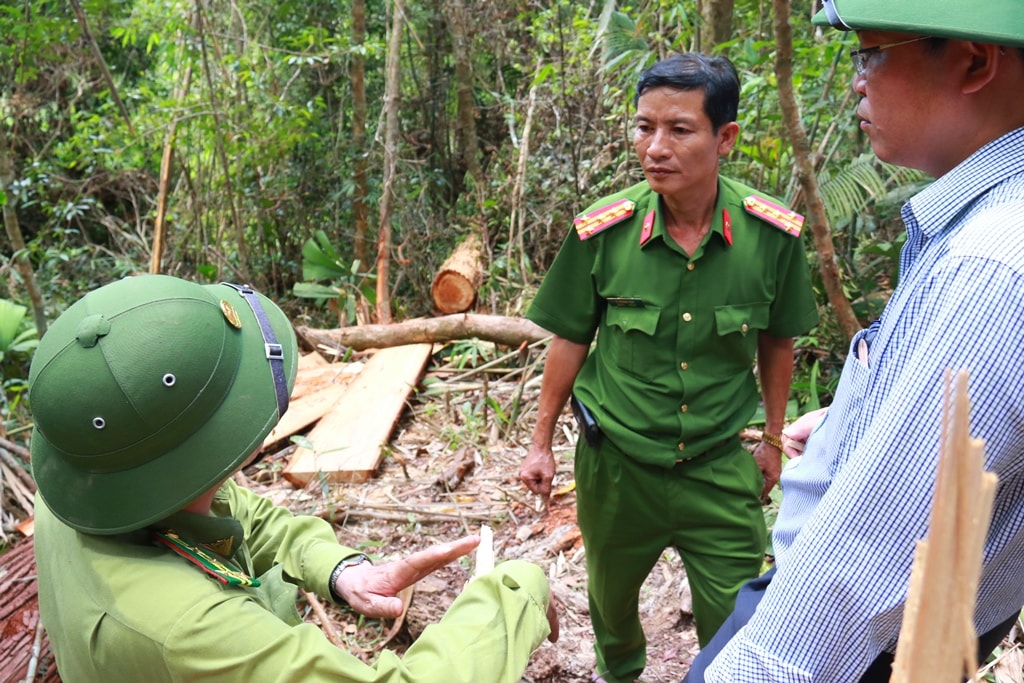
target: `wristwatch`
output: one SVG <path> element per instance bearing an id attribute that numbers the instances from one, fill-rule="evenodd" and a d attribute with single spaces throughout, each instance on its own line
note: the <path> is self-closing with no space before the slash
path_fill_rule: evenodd
<path id="1" fill-rule="evenodd" d="M 763 432 L 759 441 L 769 444 L 779 450 L 783 450 L 783 443 L 780 435 Z"/>
<path id="2" fill-rule="evenodd" d="M 336 593 L 335 585 L 342 572 L 350 567 L 370 562 L 370 558 L 364 554 L 357 554 L 348 557 L 340 561 L 331 573 L 328 584 L 331 595 L 335 602 L 343 603 L 346 601 Z"/>

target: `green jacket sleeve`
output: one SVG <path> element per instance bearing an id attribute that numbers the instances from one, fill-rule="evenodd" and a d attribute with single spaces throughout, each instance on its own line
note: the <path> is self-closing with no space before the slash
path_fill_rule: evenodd
<path id="1" fill-rule="evenodd" d="M 332 570 L 343 559 L 360 551 L 340 545 L 333 529 L 327 521 L 316 517 L 294 515 L 288 510 L 228 480 L 218 493 L 214 503 L 216 511 L 221 514 L 226 513 L 238 520 L 242 525 L 256 575 L 261 575 L 277 564 L 283 565 L 284 573 L 303 588 L 331 600 L 328 584 Z"/>
<path id="2" fill-rule="evenodd" d="M 253 681 L 286 683 L 518 683 L 532 652 L 549 632 L 546 610 L 549 598 L 546 578 L 538 566 L 514 560 L 500 565 L 489 574 L 471 581 L 438 624 L 428 627 L 402 658 L 385 650 L 374 665 L 367 665 L 356 657 L 331 645 L 317 628 L 309 623 L 291 628 L 242 595 L 223 601 L 223 594 L 198 602 L 182 616 L 165 641 L 164 654 L 175 681 Z"/>

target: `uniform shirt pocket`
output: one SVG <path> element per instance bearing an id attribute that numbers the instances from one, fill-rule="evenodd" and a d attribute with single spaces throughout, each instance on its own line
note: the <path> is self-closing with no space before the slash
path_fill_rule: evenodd
<path id="1" fill-rule="evenodd" d="M 767 329 L 769 321 L 769 312 L 770 302 L 761 302 L 740 305 L 720 306 L 715 308 L 716 332 L 723 337 L 735 333 L 745 336 L 751 331 Z"/>
<path id="2" fill-rule="evenodd" d="M 718 341 L 715 353 L 718 360 L 718 368 L 725 374 L 750 370 L 757 350 L 758 331 L 767 329 L 770 318 L 770 302 L 751 303 L 716 307 L 714 311 L 715 317 L 715 330 L 718 336 Z"/>
<path id="3" fill-rule="evenodd" d="M 607 337 L 610 354 L 619 368 L 628 373 L 644 379 L 653 379 L 658 371 L 658 351 L 655 336 L 661 312 L 660 307 L 646 305 L 642 307 L 608 306 L 606 315 Z"/>

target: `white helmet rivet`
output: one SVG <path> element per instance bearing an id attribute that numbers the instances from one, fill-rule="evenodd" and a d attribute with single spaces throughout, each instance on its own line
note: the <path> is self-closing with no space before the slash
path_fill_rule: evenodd
<path id="1" fill-rule="evenodd" d="M 162 380 L 164 385 L 168 387 L 174 386 L 176 379 L 175 374 L 168 373 L 163 376 Z"/>
<path id="2" fill-rule="evenodd" d="M 100 417 L 94 417 L 92 421 L 93 427 L 96 429 L 104 429 L 106 425 L 104 418 Z"/>

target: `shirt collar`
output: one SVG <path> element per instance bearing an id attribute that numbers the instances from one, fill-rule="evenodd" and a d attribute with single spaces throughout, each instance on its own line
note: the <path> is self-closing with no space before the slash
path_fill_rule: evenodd
<path id="1" fill-rule="evenodd" d="M 1007 177 L 1024 173 L 1024 128 L 1019 128 L 987 144 L 908 201 L 904 208 L 904 217 L 908 227 L 916 222 L 926 237 L 932 238 L 954 223 L 975 200 Z"/>
<path id="2" fill-rule="evenodd" d="M 232 559 L 233 555 L 242 547 L 244 535 L 241 523 L 234 518 L 203 515 L 185 511 L 179 511 L 153 525 L 153 528 L 163 532 L 172 531 L 184 541 L 192 545 L 200 546 L 228 559 Z"/>
<path id="3" fill-rule="evenodd" d="M 742 211 L 742 203 L 729 195 L 719 177 L 717 198 L 712 218 L 710 232 L 718 235 L 723 245 L 728 246 L 724 233 L 723 209 L 728 210 L 730 216 L 735 218 L 738 211 Z M 672 242 L 667 236 L 664 220 L 664 214 L 660 200 L 661 194 L 651 191 L 645 202 L 638 202 L 639 213 L 644 220 L 651 211 L 655 213 L 654 224 L 649 238 L 644 241 L 641 247 L 645 247 L 657 238 L 666 243 Z"/>

